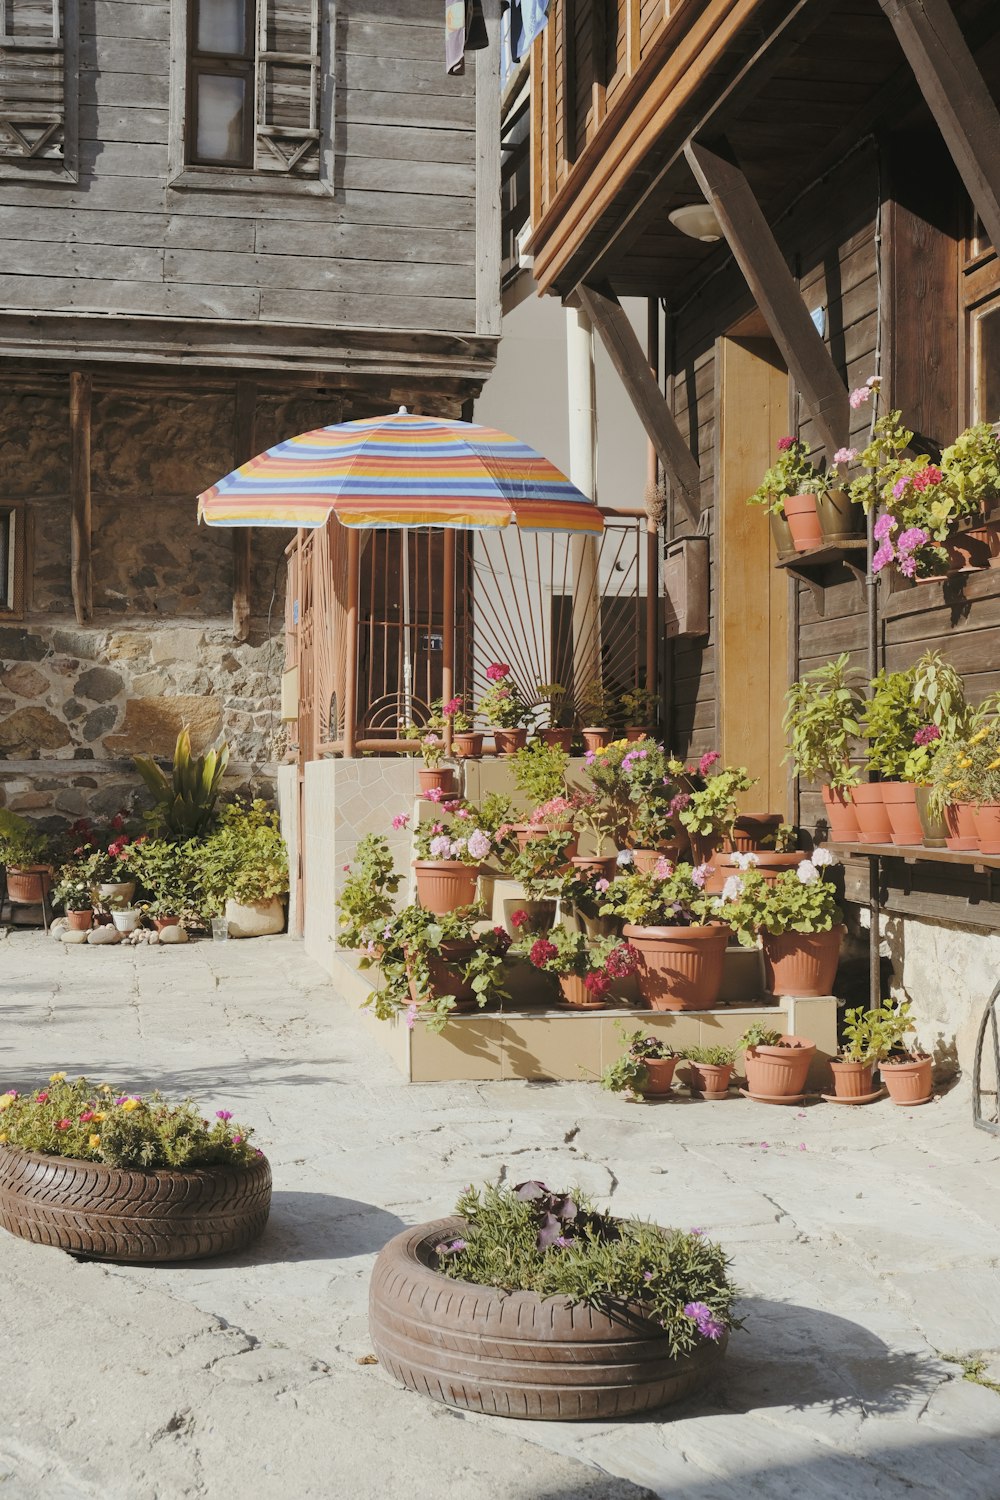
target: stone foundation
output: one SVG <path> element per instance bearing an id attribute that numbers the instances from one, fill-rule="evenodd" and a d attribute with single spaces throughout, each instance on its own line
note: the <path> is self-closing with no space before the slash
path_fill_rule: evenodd
<path id="1" fill-rule="evenodd" d="M 890 988 L 894 998 L 911 1000 L 920 1043 L 935 1056 L 935 1078 L 944 1082 L 959 1070 L 971 1074 L 978 1031 L 983 1012 L 1000 975 L 1000 933 L 913 918 L 882 917 L 881 950 L 892 961 L 893 975 Z"/>

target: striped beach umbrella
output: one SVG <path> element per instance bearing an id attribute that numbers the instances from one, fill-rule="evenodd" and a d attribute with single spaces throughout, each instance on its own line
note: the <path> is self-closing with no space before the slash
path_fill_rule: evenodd
<path id="1" fill-rule="evenodd" d="M 598 508 L 551 463 L 525 443 L 497 429 L 471 423 L 409 414 L 404 406 L 396 414 L 324 427 L 283 441 L 239 467 L 199 496 L 199 518 L 214 526 L 319 527 L 333 511 L 345 526 L 383 529 L 403 527 L 500 528 L 513 524 L 529 530 L 599 533 L 604 525 Z"/>

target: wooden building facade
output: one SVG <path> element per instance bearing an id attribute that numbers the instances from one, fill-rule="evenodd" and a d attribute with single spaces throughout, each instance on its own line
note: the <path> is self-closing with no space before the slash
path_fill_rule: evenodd
<path id="1" fill-rule="evenodd" d="M 864 447 L 871 413 L 849 404 L 849 392 L 878 373 L 884 397 L 925 440 L 943 447 L 970 421 L 1000 418 L 1000 99 L 1000 13 L 990 0 L 621 0 L 553 0 L 550 25 L 532 50 L 532 254 L 539 288 L 583 307 L 614 358 L 655 449 L 668 490 L 667 538 L 707 533 L 711 549 L 709 631 L 668 642 L 663 701 L 668 734 L 681 750 L 719 748 L 726 759 L 749 764 L 772 806 L 816 833 L 824 831 L 818 789 L 789 780 L 781 724 L 784 691 L 801 673 L 845 650 L 861 668 L 905 666 L 934 645 L 963 673 L 975 700 L 1000 685 L 1000 574 L 995 569 L 945 584 L 872 584 L 863 543 L 778 566 L 765 514 L 745 504 L 785 432 L 805 439 L 820 463 L 842 446 Z M 1000 915 L 991 875 L 969 863 L 946 867 L 888 859 L 875 869 L 883 916 L 883 957 L 933 1020 L 945 1003 L 934 991 L 979 963 L 970 1004 L 979 1009 L 993 983 Z M 627 328 L 617 300 L 626 294 L 650 299 L 646 346 Z M 690 236 L 692 205 L 714 210 L 714 243 Z M 869 895 L 867 860 L 847 869 L 848 894 L 860 902 Z M 968 1052 L 968 1015 L 945 1026 Z"/>
<path id="2" fill-rule="evenodd" d="M 0 26 L 0 800 L 48 819 L 118 806 L 133 751 L 168 752 L 179 723 L 189 722 L 199 743 L 227 736 L 237 760 L 257 767 L 282 753 L 277 705 L 286 532 L 212 532 L 195 525 L 195 496 L 222 474 L 271 443 L 314 426 L 408 406 L 432 414 L 459 414 L 491 370 L 499 334 L 499 75 L 496 4 L 490 7 L 491 44 L 457 77 L 445 73 L 443 7 L 430 0 L 28 0 L 8 0 Z"/>

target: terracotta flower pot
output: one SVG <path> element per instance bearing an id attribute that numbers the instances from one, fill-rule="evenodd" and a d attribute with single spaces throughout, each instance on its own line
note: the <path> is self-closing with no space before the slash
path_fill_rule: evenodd
<path id="1" fill-rule="evenodd" d="M 632 743 L 654 737 L 650 728 L 643 726 L 625 726 L 625 739 Z"/>
<path id="2" fill-rule="evenodd" d="M 416 860 L 415 865 L 418 903 L 426 909 L 437 915 L 446 915 L 458 908 L 474 905 L 478 876 L 478 868 L 458 861 L 430 860 Z"/>
<path id="3" fill-rule="evenodd" d="M 424 794 L 430 791 L 438 790 L 449 796 L 455 795 L 455 774 L 453 768 L 434 768 L 420 767 L 418 771 L 419 791 Z"/>
<path id="4" fill-rule="evenodd" d="M 781 813 L 762 813 L 758 814 L 742 814 L 737 818 L 731 835 L 726 837 L 723 842 L 723 853 L 738 852 L 742 853 L 759 851 L 762 841 L 773 835 L 783 819 Z"/>
<path id="5" fill-rule="evenodd" d="M 611 730 L 607 728 L 585 727 L 581 729 L 585 751 L 598 751 L 611 742 Z"/>
<path id="6" fill-rule="evenodd" d="M 613 854 L 606 856 L 586 856 L 574 855 L 570 858 L 570 862 L 574 869 L 581 877 L 586 878 L 593 876 L 597 878 L 613 879 L 616 873 L 617 865 L 617 856 Z"/>
<path id="7" fill-rule="evenodd" d="M 49 894 L 53 881 L 53 872 L 50 866 L 43 865 L 11 866 L 6 867 L 6 878 L 7 896 L 12 904 L 25 905 L 33 905 L 41 903 Z"/>
<path id="8" fill-rule="evenodd" d="M 883 800 L 883 785 L 878 783 L 869 783 L 853 787 L 853 796 L 859 827 L 859 843 L 889 844 L 893 842 L 892 830 Z"/>
<path id="9" fill-rule="evenodd" d="M 834 1093 L 837 1098 L 864 1098 L 873 1092 L 872 1076 L 875 1062 L 864 1062 L 840 1060 L 831 1060 L 830 1065 L 833 1077 Z"/>
<path id="10" fill-rule="evenodd" d="M 981 543 L 985 549 L 989 567 L 1000 567 L 1000 519 L 993 519 L 971 527 L 964 533 L 965 537 Z"/>
<path id="11" fill-rule="evenodd" d="M 784 1098 L 798 1096 L 804 1092 L 809 1069 L 816 1050 L 816 1044 L 791 1035 L 784 1035 L 781 1039 L 785 1046 L 761 1046 L 749 1049 L 743 1055 L 749 1094 L 758 1098 Z"/>
<path id="12" fill-rule="evenodd" d="M 985 803 L 973 808 L 973 814 L 979 841 L 979 848 L 982 853 L 988 855 L 1000 855 L 1000 803 Z"/>
<path id="13" fill-rule="evenodd" d="M 719 852 L 721 840 L 721 835 L 717 834 L 709 835 L 702 835 L 691 833 L 689 837 L 692 861 L 694 865 L 713 862 Z"/>
<path id="14" fill-rule="evenodd" d="M 790 530 L 795 550 L 800 553 L 819 549 L 823 544 L 823 536 L 817 511 L 817 503 L 816 494 L 805 493 L 799 495 L 786 497 L 784 501 L 784 511 Z"/>
<path id="15" fill-rule="evenodd" d="M 484 736 L 482 732 L 467 731 L 469 732 L 453 732 L 452 747 L 456 756 L 463 758 L 477 758 L 481 756 Z"/>
<path id="16" fill-rule="evenodd" d="M 159 916 L 152 919 L 156 931 L 160 932 L 170 927 L 179 925 L 179 916 Z"/>
<path id="17" fill-rule="evenodd" d="M 769 523 L 779 561 L 784 561 L 794 554 L 795 548 L 790 526 L 784 514 L 769 512 Z"/>
<path id="18" fill-rule="evenodd" d="M 796 868 L 807 855 L 802 851 L 782 852 L 762 850 L 755 851 L 758 862 L 756 869 L 768 885 L 772 885 L 784 871 Z M 722 885 L 729 874 L 738 873 L 733 855 L 725 855 L 718 858 L 718 868 L 709 878 L 705 888 L 711 892 L 722 890 Z"/>
<path id="19" fill-rule="evenodd" d="M 672 863 L 676 863 L 681 857 L 684 851 L 686 840 L 677 840 L 666 842 L 658 848 L 630 848 L 633 859 L 633 866 L 638 873 L 647 874 L 652 872 L 660 859 L 665 858 Z"/>
<path id="20" fill-rule="evenodd" d="M 689 1061 L 685 1063 L 683 1076 L 693 1096 L 715 1100 L 727 1097 L 735 1064 L 714 1065 Z"/>
<path id="21" fill-rule="evenodd" d="M 831 995 L 836 975 L 841 945 L 845 929 L 839 925 L 828 932 L 808 933 L 789 932 L 781 935 L 762 934 L 762 941 L 766 988 L 771 994 L 807 997 Z"/>
<path id="22" fill-rule="evenodd" d="M 93 920 L 93 912 L 90 908 L 82 910 L 69 910 L 65 913 L 68 929 L 76 931 L 86 931 L 91 928 Z"/>
<path id="23" fill-rule="evenodd" d="M 519 850 L 523 852 L 531 842 L 543 839 L 551 832 L 562 831 L 549 828 L 543 825 L 527 824 L 510 825 L 516 837 Z M 565 830 L 566 842 L 563 848 L 563 857 L 568 860 L 575 855 L 578 843 L 577 839 L 570 830 Z"/>
<path id="24" fill-rule="evenodd" d="M 454 941 L 441 944 L 441 957 L 436 956 L 428 959 L 429 984 L 428 993 L 419 993 L 415 980 L 409 979 L 409 990 L 412 1002 L 418 1006 L 431 999 L 450 994 L 454 996 L 456 1009 L 477 1009 L 476 994 L 471 984 L 464 979 L 462 967 L 475 950 L 475 942 Z"/>
<path id="25" fill-rule="evenodd" d="M 573 1009 L 605 1009 L 609 1003 L 608 996 L 594 995 L 587 987 L 583 977 L 571 974 L 558 976 L 562 1003 Z"/>
<path id="26" fill-rule="evenodd" d="M 726 927 L 638 927 L 625 924 L 622 934 L 638 952 L 637 983 L 641 999 L 651 1009 L 661 1011 L 707 1010 L 715 1003 L 722 981 L 724 961 L 729 932 Z"/>
<path id="27" fill-rule="evenodd" d="M 883 1061 L 880 1065 L 880 1075 L 894 1104 L 907 1105 L 923 1103 L 932 1096 L 932 1060 L 929 1056 L 899 1062 Z"/>
<path id="28" fill-rule="evenodd" d="M 929 805 L 930 788 L 926 786 L 917 786 L 915 790 L 916 805 L 923 835 L 923 843 L 926 847 L 937 848 L 946 848 L 948 831 L 946 821 L 943 815 L 935 816 L 930 812 Z"/>
<path id="29" fill-rule="evenodd" d="M 949 805 L 945 810 L 946 844 L 949 849 L 959 851 L 971 851 L 979 848 L 979 839 L 973 804 L 961 802 Z"/>
<path id="30" fill-rule="evenodd" d="M 643 1060 L 647 1070 L 648 1078 L 643 1090 L 644 1095 L 661 1097 L 671 1093 L 675 1070 L 678 1059 L 673 1056 L 664 1058 Z"/>
<path id="31" fill-rule="evenodd" d="M 858 815 L 853 793 L 857 788 L 833 789 L 826 783 L 821 790 L 829 828 L 829 836 L 832 841 L 853 842 L 858 840 L 860 832 Z"/>
<path id="32" fill-rule="evenodd" d="M 550 727 L 541 730 L 540 737 L 545 745 L 558 748 L 568 754 L 571 752 L 574 735 L 574 729 L 563 727 Z"/>
<path id="33" fill-rule="evenodd" d="M 901 846 L 923 845 L 923 829 L 916 803 L 916 789 L 913 783 L 889 781 L 881 784 L 883 803 L 892 833 L 892 842 Z"/>
<path id="34" fill-rule="evenodd" d="M 526 744 L 527 732 L 525 728 L 493 728 L 492 733 L 495 744 L 497 755 L 511 755 Z"/>

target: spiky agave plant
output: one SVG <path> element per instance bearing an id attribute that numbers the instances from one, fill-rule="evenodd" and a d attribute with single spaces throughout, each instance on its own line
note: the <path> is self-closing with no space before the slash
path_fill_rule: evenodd
<path id="1" fill-rule="evenodd" d="M 185 726 L 178 735 L 170 778 L 148 757 L 134 757 L 134 765 L 157 803 L 149 819 L 173 837 L 183 840 L 205 834 L 212 824 L 215 806 L 229 759 L 228 744 L 196 757 L 192 755 L 189 729 Z"/>

